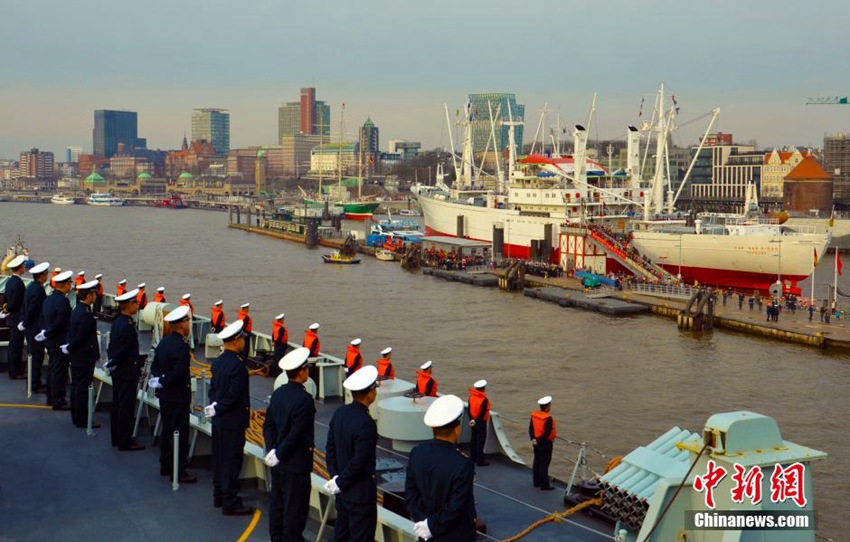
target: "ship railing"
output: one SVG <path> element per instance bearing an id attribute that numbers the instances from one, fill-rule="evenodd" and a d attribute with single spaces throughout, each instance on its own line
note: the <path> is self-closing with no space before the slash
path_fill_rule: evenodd
<path id="1" fill-rule="evenodd" d="M 634 283 L 629 287 L 632 292 L 644 295 L 676 299 L 690 299 L 696 291 L 694 287 L 683 285 L 670 285 L 643 283 Z"/>

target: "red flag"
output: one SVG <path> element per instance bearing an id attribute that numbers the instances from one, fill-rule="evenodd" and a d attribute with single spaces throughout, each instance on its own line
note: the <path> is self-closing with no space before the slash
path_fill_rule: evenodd
<path id="1" fill-rule="evenodd" d="M 817 248 L 813 248 L 814 254 L 813 266 L 816 267 L 818 264 L 818 255 L 816 249 Z"/>
<path id="2" fill-rule="evenodd" d="M 840 258 L 838 250 L 836 250 L 836 263 L 838 275 L 842 275 L 843 265 Z"/>

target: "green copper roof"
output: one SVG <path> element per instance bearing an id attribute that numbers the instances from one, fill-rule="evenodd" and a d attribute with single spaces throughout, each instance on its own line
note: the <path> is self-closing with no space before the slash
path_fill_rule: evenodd
<path id="1" fill-rule="evenodd" d="M 370 117 L 367 117 L 367 121 L 364 124 L 364 126 L 374 126 L 374 124 Z"/>
<path id="2" fill-rule="evenodd" d="M 185 179 L 183 180 L 189 179 L 193 179 L 193 175 L 187 172 L 184 172 L 179 175 L 178 179 Z"/>
<path id="3" fill-rule="evenodd" d="M 149 174 L 145 172 L 143 172 L 137 176 L 137 179 L 142 180 L 147 180 L 152 178 L 153 177 Z"/>
<path id="4" fill-rule="evenodd" d="M 90 183 L 104 183 L 105 181 L 103 177 L 101 176 L 96 172 L 92 172 L 90 175 L 85 178 L 85 182 Z"/>
<path id="5" fill-rule="evenodd" d="M 257 157 L 261 157 L 265 156 L 265 152 L 263 149 L 259 149 L 257 153 Z"/>

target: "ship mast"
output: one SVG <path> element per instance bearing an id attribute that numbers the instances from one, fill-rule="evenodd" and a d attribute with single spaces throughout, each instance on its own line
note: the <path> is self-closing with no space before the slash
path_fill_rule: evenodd
<path id="1" fill-rule="evenodd" d="M 494 151 L 497 174 L 497 191 L 500 193 L 504 193 L 505 189 L 505 175 L 501 168 L 501 149 L 498 149 L 495 131 L 495 124 L 492 106 L 491 102 L 488 99 L 488 106 L 490 119 L 491 135 L 494 145 Z M 501 104 L 498 105 L 496 114 L 496 118 L 500 117 L 501 108 Z"/>
<path id="2" fill-rule="evenodd" d="M 461 187 L 470 187 L 474 182 L 474 170 L 472 166 L 473 155 L 472 146 L 471 121 L 472 112 L 471 103 L 467 101 L 464 118 L 462 124 L 464 128 L 464 137 L 463 150 L 461 159 L 462 175 L 462 182 Z"/>

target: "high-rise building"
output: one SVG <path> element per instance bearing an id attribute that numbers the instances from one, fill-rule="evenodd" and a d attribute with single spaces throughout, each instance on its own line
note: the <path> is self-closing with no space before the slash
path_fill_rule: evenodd
<path id="1" fill-rule="evenodd" d="M 208 141 L 214 146 L 217 156 L 226 156 L 230 148 L 230 121 L 229 114 L 226 109 L 204 108 L 193 110 L 192 117 L 192 141 Z"/>
<path id="2" fill-rule="evenodd" d="M 757 151 L 754 146 L 734 144 L 731 134 L 718 133 L 709 135 L 697 158 L 692 173 L 690 186 L 692 199 L 737 203 L 744 203 L 747 186 L 752 183 L 760 194 L 765 152 Z M 691 149 L 692 156 L 696 154 L 697 146 Z"/>
<path id="3" fill-rule="evenodd" d="M 301 99 L 297 102 L 288 102 L 279 107 L 278 113 L 279 141 L 285 136 L 298 134 L 313 135 L 330 135 L 330 107 L 323 101 L 315 101 L 315 87 L 301 88 Z"/>
<path id="4" fill-rule="evenodd" d="M 66 148 L 66 153 L 65 162 L 72 163 L 79 163 L 79 156 L 84 153 L 83 147 L 70 146 Z"/>
<path id="5" fill-rule="evenodd" d="M 388 141 L 388 154 L 399 155 L 399 160 L 408 160 L 417 156 L 421 149 L 421 142 L 413 142 L 401 139 L 392 139 Z"/>
<path id="6" fill-rule="evenodd" d="M 19 183 L 25 183 L 30 186 L 46 187 L 53 184 L 55 179 L 54 174 L 54 156 L 52 152 L 39 151 L 36 147 L 28 151 L 20 152 L 18 173 Z"/>
<path id="7" fill-rule="evenodd" d="M 146 148 L 146 139 L 138 137 L 138 130 L 137 113 L 132 111 L 96 110 L 94 114 L 93 147 L 93 154 L 109 158 L 113 156 L 117 151 L 119 143 L 123 143 L 128 150 Z"/>
<path id="8" fill-rule="evenodd" d="M 497 112 L 499 121 L 516 120 L 524 119 L 525 105 L 517 104 L 515 94 L 509 93 L 485 93 L 483 94 L 469 94 L 469 98 L 473 149 L 475 153 L 484 152 L 491 137 L 490 107 L 492 108 L 494 120 L 496 120 Z M 489 150 L 501 153 L 507 149 L 509 141 L 509 127 L 496 123 L 495 130 L 496 141 L 495 150 L 491 142 Z M 515 126 L 515 137 L 517 148 L 517 152 L 521 152 L 523 141 L 523 125 Z"/>
<path id="9" fill-rule="evenodd" d="M 379 128 L 375 126 L 371 118 L 367 118 L 367 120 L 361 128 L 359 136 L 360 148 L 363 153 L 377 153 L 379 150 Z"/>
<path id="10" fill-rule="evenodd" d="M 850 140 L 845 133 L 838 133 L 837 135 L 824 137 L 823 160 L 825 170 L 833 176 L 833 195 L 835 204 L 843 210 L 850 208 Z"/>
<path id="11" fill-rule="evenodd" d="M 303 133 L 313 135 L 314 133 L 315 119 L 315 88 L 311 87 L 301 88 L 300 107 L 300 131 Z"/>
<path id="12" fill-rule="evenodd" d="M 278 142 L 281 142 L 285 136 L 291 136 L 301 133 L 300 126 L 300 102 L 287 102 L 279 107 L 278 114 L 278 119 L 279 133 Z"/>

